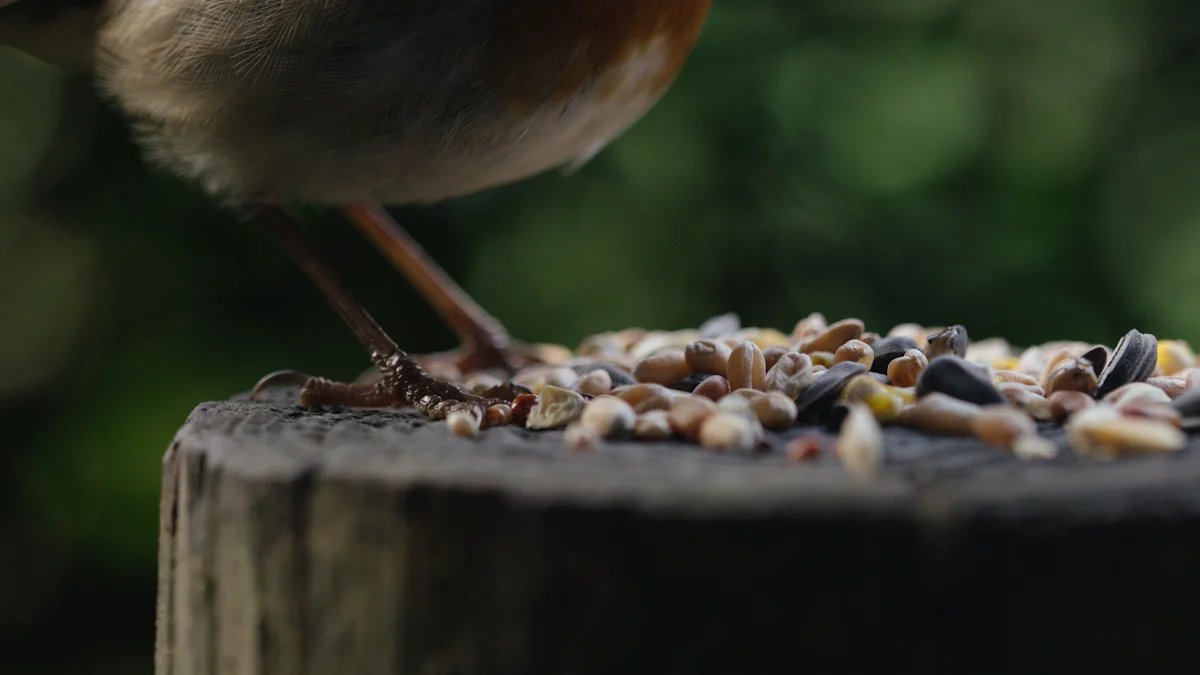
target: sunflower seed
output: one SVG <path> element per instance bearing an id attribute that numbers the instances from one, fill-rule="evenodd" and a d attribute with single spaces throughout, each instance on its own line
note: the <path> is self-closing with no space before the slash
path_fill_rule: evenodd
<path id="1" fill-rule="evenodd" d="M 1173 401 L 1173 406 L 1186 418 L 1193 418 L 1200 417 L 1200 387 L 1189 391 Z"/>
<path id="2" fill-rule="evenodd" d="M 1154 335 L 1143 334 L 1135 329 L 1130 331 L 1120 340 L 1112 357 L 1100 376 L 1095 395 L 1096 399 L 1102 399 L 1120 387 L 1130 383 L 1143 382 L 1153 375 L 1157 362 L 1157 340 Z"/>
<path id="3" fill-rule="evenodd" d="M 837 400 L 846 384 L 854 377 L 866 372 L 866 368 L 861 363 L 845 362 L 836 365 L 820 374 L 797 398 L 798 418 L 802 421 L 812 423 L 820 421 Z"/>
<path id="4" fill-rule="evenodd" d="M 942 393 L 967 402 L 983 405 L 1003 403 L 1004 399 L 992 382 L 984 367 L 969 363 L 956 355 L 944 355 L 931 360 L 918 379 L 916 386 L 917 397 L 922 397 L 932 393 Z"/>
<path id="5" fill-rule="evenodd" d="M 714 376 L 712 373 L 700 372 L 694 372 L 679 381 L 669 385 L 669 389 L 680 392 L 689 393 L 694 393 L 695 389 L 708 378 Z"/>
<path id="6" fill-rule="evenodd" d="M 1050 394 L 1059 391 L 1079 391 L 1091 394 L 1097 389 L 1098 381 L 1092 362 L 1081 357 L 1069 357 L 1058 362 L 1048 372 L 1042 385 L 1045 391 Z"/>
<path id="7" fill-rule="evenodd" d="M 952 354 L 960 358 L 965 358 L 970 342 L 966 329 L 961 325 L 955 325 L 927 336 L 923 351 L 931 361 L 940 356 Z"/>
<path id="8" fill-rule="evenodd" d="M 1093 371 L 1098 374 L 1102 373 L 1107 365 L 1110 357 L 1110 352 L 1107 347 L 1101 346 L 1096 346 L 1081 355 L 1081 358 L 1088 360 L 1093 365 Z"/>
<path id="9" fill-rule="evenodd" d="M 872 372 L 887 373 L 890 363 L 896 359 L 906 356 L 910 350 L 920 351 L 918 344 L 915 340 L 905 336 L 883 337 L 873 344 L 874 358 L 871 368 Z"/>
<path id="10" fill-rule="evenodd" d="M 582 377 L 587 375 L 597 370 L 601 370 L 607 373 L 611 379 L 612 387 L 617 387 L 637 384 L 636 379 L 632 375 L 630 371 L 613 364 L 602 362 L 592 362 L 587 364 L 573 366 L 573 370 Z"/>

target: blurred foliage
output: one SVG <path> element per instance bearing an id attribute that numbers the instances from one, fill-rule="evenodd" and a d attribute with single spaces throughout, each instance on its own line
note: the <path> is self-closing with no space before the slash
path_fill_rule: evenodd
<path id="1" fill-rule="evenodd" d="M 1019 344 L 1068 337 L 1110 343 L 1132 325 L 1163 336 L 1200 338 L 1200 127 L 1200 6 L 1188 0 L 812 0 L 718 0 L 701 44 L 674 90 L 646 119 L 574 177 L 555 174 L 436 207 L 393 210 L 427 249 L 519 338 L 573 344 L 589 333 L 634 325 L 669 328 L 691 326 L 714 314 L 736 309 L 747 323 L 785 328 L 810 311 L 862 318 L 878 330 L 899 322 L 966 323 L 974 336 L 1002 335 Z M 266 371 L 289 367 L 346 379 L 366 367 L 364 354 L 306 281 L 262 234 L 212 203 L 194 187 L 146 166 L 120 117 L 95 96 L 91 83 L 8 52 L 0 56 L 0 420 L 4 432 L 0 466 L 0 648 L 13 672 L 150 673 L 160 452 L 196 403 L 244 390 Z M 358 235 L 325 210 L 309 209 L 304 218 L 353 288 L 400 343 L 417 352 L 449 348 L 454 338 L 419 298 Z M 66 637 L 72 649 L 44 651 Z"/>

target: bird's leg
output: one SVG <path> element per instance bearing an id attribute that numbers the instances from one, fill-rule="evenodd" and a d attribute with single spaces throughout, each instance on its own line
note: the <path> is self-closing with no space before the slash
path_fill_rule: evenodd
<path id="1" fill-rule="evenodd" d="M 337 405 L 351 407 L 386 407 L 402 403 L 412 406 L 431 418 L 439 419 L 456 410 L 467 410 L 485 418 L 487 406 L 502 401 L 481 398 L 449 383 L 433 379 L 391 339 L 341 283 L 329 265 L 310 241 L 305 237 L 292 217 L 276 207 L 262 206 L 253 209 L 254 218 L 273 234 L 279 244 L 315 284 L 369 353 L 383 379 L 371 385 L 348 385 L 286 372 L 274 374 L 263 379 L 255 389 L 254 396 L 267 386 L 285 381 L 303 380 L 301 403 L 306 406 Z"/>
<path id="2" fill-rule="evenodd" d="M 343 213 L 392 263 L 419 291 L 459 337 L 463 347 L 455 365 L 464 373 L 499 366 L 511 373 L 531 360 L 514 348 L 504 327 L 471 298 L 380 206 L 350 206 L 343 208 Z"/>

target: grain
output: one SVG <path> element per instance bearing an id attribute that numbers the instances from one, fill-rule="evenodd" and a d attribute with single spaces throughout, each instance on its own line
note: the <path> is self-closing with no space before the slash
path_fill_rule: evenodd
<path id="1" fill-rule="evenodd" d="M 731 388 L 730 384 L 726 378 L 719 375 L 714 375 L 707 378 L 697 386 L 693 393 L 695 395 L 710 399 L 715 402 L 719 401 L 731 392 Z"/>
<path id="2" fill-rule="evenodd" d="M 670 385 L 688 376 L 692 371 L 688 364 L 684 350 L 678 349 L 669 349 L 638 361 L 632 372 L 634 378 L 640 383 L 649 383 L 665 385 Z"/>
<path id="3" fill-rule="evenodd" d="M 842 465 L 850 476 L 858 480 L 872 480 L 878 474 L 883 463 L 883 443 L 882 432 L 872 412 L 864 403 L 852 403 L 849 407 L 849 413 L 842 425 L 835 447 L 835 452 Z"/>
<path id="4" fill-rule="evenodd" d="M 609 438 L 629 433 L 633 428 L 637 416 L 633 407 L 621 399 L 609 396 L 603 396 L 589 402 L 584 409 L 579 419 L 579 423 L 594 430 L 603 438 Z"/>
<path id="5" fill-rule="evenodd" d="M 750 451 L 756 447 L 761 436 L 761 429 L 756 421 L 740 415 L 722 412 L 705 419 L 699 431 L 698 438 L 701 445 L 711 449 L 723 451 Z"/>
<path id="6" fill-rule="evenodd" d="M 692 372 L 712 374 L 726 376 L 732 349 L 724 343 L 716 340 L 701 340 L 688 345 L 684 352 L 686 363 Z"/>
<path id="7" fill-rule="evenodd" d="M 765 358 L 758 346 L 750 342 L 743 342 L 732 350 L 728 362 L 727 379 L 734 390 L 742 388 L 753 388 L 761 391 L 765 390 L 766 371 Z"/>
<path id="8" fill-rule="evenodd" d="M 803 344 L 799 352 L 810 354 L 817 352 L 824 352 L 833 353 L 844 344 L 859 337 L 864 332 L 865 327 L 862 321 L 857 319 L 845 319 L 829 326 L 824 332 Z"/>
<path id="9" fill-rule="evenodd" d="M 607 395 L 611 392 L 613 384 L 611 375 L 608 371 L 601 369 L 597 369 L 581 377 L 576 384 L 576 389 L 581 393 L 595 397 Z"/>
<path id="10" fill-rule="evenodd" d="M 690 438 L 696 438 L 705 419 L 717 413 L 717 404 L 707 399 L 692 395 L 679 398 L 672 403 L 668 413 L 668 418 L 672 429 L 677 433 Z"/>
<path id="11" fill-rule="evenodd" d="M 929 364 L 929 360 L 921 350 L 913 348 L 908 350 L 901 356 L 892 360 L 887 367 L 886 374 L 895 386 L 902 387 L 911 387 L 915 386 L 921 374 Z"/>
<path id="12" fill-rule="evenodd" d="M 835 351 L 834 358 L 834 363 L 847 362 L 852 362 L 861 363 L 870 370 L 874 360 L 874 351 L 869 345 L 859 339 L 855 339 L 847 342 L 840 347 Z"/>
<path id="13" fill-rule="evenodd" d="M 763 427 L 773 430 L 780 430 L 788 428 L 795 424 L 797 417 L 797 407 L 793 400 L 781 392 L 771 392 L 750 400 L 750 406 L 756 417 Z"/>
<path id="14" fill-rule="evenodd" d="M 637 417 L 634 427 L 634 433 L 637 438 L 650 441 L 666 441 L 673 435 L 667 411 L 656 410 L 645 413 Z"/>

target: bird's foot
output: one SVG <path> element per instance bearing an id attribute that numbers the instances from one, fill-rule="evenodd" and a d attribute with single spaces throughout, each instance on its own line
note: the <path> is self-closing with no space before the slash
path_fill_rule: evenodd
<path id="1" fill-rule="evenodd" d="M 501 388 L 480 395 L 469 392 L 451 383 L 433 378 L 411 358 L 398 353 L 387 354 L 374 354 L 372 359 L 381 376 L 377 381 L 369 383 L 342 383 L 293 371 L 279 371 L 263 377 L 251 392 L 251 400 L 260 400 L 268 388 L 281 385 L 300 385 L 300 405 L 311 408 L 331 407 L 386 408 L 401 405 L 410 406 L 431 419 L 443 419 L 455 412 L 466 412 L 478 418 L 484 425 L 506 424 L 505 411 L 498 406 L 507 406 L 520 391 Z"/>

